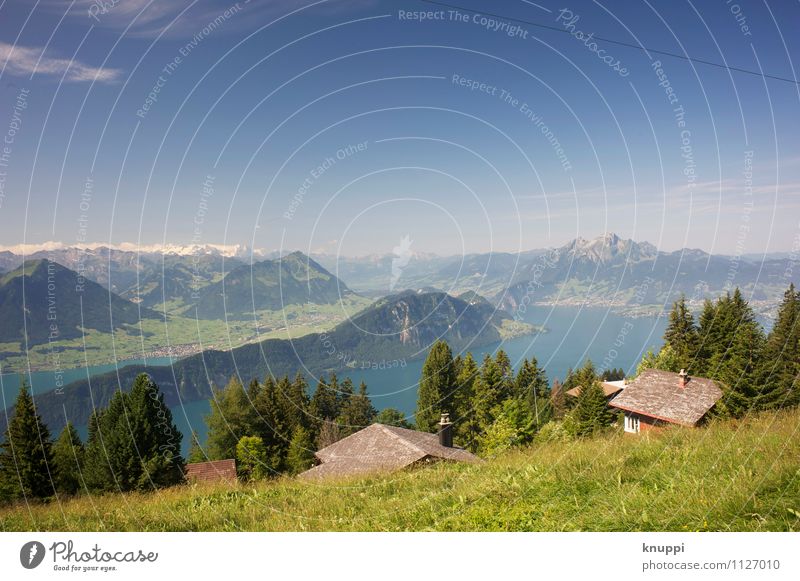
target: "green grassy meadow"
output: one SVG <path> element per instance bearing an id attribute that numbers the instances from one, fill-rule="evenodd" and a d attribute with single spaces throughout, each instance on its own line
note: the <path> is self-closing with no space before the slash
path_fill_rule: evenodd
<path id="1" fill-rule="evenodd" d="M 481 465 L 437 464 L 388 475 L 348 481 L 310 483 L 287 478 L 250 484 L 224 485 L 186 485 L 151 493 L 92 495 L 46 503 L 0 508 L 0 530 L 89 531 L 648 531 L 800 531 L 800 409 L 730 421 L 720 421 L 699 429 L 671 428 L 659 434 L 625 435 L 615 432 L 576 442 L 548 442 L 504 454 Z"/>

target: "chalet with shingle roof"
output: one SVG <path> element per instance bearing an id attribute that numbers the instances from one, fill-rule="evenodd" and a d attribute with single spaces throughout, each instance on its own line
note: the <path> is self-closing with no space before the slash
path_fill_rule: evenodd
<path id="1" fill-rule="evenodd" d="M 466 450 L 452 445 L 452 425 L 444 416 L 439 434 L 435 434 L 380 424 L 373 424 L 315 453 L 317 465 L 299 475 L 303 479 L 320 479 L 332 477 L 350 477 L 397 470 L 433 461 L 455 461 L 477 463 L 482 461 Z"/>
<path id="2" fill-rule="evenodd" d="M 610 406 L 622 410 L 625 415 L 625 432 L 635 433 L 669 424 L 675 424 L 693 427 L 698 425 L 722 396 L 722 391 L 713 380 L 697 377 L 691 377 L 683 370 L 677 373 L 653 369 L 649 369 L 644 371 L 610 402 Z"/>
<path id="3" fill-rule="evenodd" d="M 211 482 L 226 481 L 235 482 L 237 478 L 236 464 L 234 459 L 228 459 L 224 460 L 187 464 L 185 470 L 186 480 L 192 482 Z"/>

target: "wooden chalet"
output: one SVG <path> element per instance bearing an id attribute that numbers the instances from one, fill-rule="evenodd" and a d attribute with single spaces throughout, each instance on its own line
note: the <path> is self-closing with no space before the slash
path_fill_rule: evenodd
<path id="1" fill-rule="evenodd" d="M 697 377 L 691 377 L 683 370 L 677 373 L 653 369 L 644 370 L 635 380 L 627 384 L 624 390 L 611 400 L 609 406 L 622 410 L 625 416 L 625 432 L 634 433 L 658 428 L 668 424 L 675 424 L 692 427 L 698 425 L 722 396 L 722 391 L 713 380 Z"/>
<path id="2" fill-rule="evenodd" d="M 475 463 L 482 461 L 470 452 L 452 445 L 452 425 L 445 413 L 439 425 L 440 429 L 438 434 L 423 432 L 380 424 L 373 424 L 315 453 L 317 465 L 299 475 L 301 479 L 322 479 L 332 477 L 342 478 L 394 471 L 434 461 L 455 461 Z"/>

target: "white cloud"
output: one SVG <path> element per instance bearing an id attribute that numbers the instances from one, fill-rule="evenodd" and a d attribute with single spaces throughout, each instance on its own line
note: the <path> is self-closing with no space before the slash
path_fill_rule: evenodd
<path id="1" fill-rule="evenodd" d="M 5 71 L 10 74 L 31 76 L 35 75 L 62 76 L 67 71 L 64 79 L 69 82 L 78 82 L 93 81 L 108 83 L 116 81 L 121 75 L 120 69 L 100 68 L 94 67 L 73 59 L 55 57 L 44 53 L 44 49 L 39 47 L 28 47 L 0 42 L 0 66 L 5 63 Z"/>

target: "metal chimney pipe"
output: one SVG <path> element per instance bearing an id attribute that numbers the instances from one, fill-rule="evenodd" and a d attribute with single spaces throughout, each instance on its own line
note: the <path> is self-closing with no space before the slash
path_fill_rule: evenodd
<path id="1" fill-rule="evenodd" d="M 453 437 L 452 428 L 453 424 L 450 422 L 448 413 L 442 413 L 440 421 L 438 425 L 439 428 L 438 435 L 440 445 L 444 447 L 453 447 Z"/>

